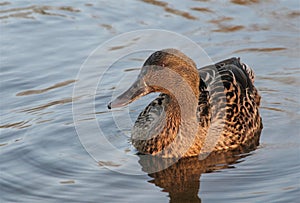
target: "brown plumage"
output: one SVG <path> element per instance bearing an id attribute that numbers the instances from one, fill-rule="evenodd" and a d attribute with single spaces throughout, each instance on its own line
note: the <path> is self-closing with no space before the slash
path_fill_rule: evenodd
<path id="1" fill-rule="evenodd" d="M 133 128 L 131 139 L 133 144 L 140 153 L 147 154 L 159 155 L 163 157 L 184 157 L 195 156 L 202 153 L 208 153 L 212 151 L 235 149 L 240 146 L 247 146 L 251 147 L 258 145 L 260 133 L 262 128 L 262 123 L 258 108 L 260 103 L 260 97 L 254 85 L 254 74 L 251 68 L 244 64 L 237 58 L 233 58 L 222 61 L 213 65 L 207 66 L 197 70 L 196 65 L 191 59 L 178 50 L 172 49 L 165 49 L 154 53 L 146 60 L 136 82 L 125 92 L 108 105 L 109 108 L 126 105 L 138 98 L 152 92 L 161 92 L 161 94 L 146 107 L 144 111 L 140 113 Z"/>

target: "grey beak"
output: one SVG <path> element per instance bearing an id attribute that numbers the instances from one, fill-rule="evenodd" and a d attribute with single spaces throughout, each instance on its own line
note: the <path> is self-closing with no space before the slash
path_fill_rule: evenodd
<path id="1" fill-rule="evenodd" d="M 111 101 L 108 105 L 108 109 L 126 106 L 127 105 L 137 99 L 143 96 L 152 92 L 150 87 L 147 86 L 142 79 L 138 78 L 133 84 L 130 88 L 116 98 L 115 100 Z"/>

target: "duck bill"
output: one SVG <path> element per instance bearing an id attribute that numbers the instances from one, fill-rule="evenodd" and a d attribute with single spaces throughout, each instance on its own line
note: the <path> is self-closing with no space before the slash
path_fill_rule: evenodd
<path id="1" fill-rule="evenodd" d="M 137 99 L 147 94 L 151 93 L 151 88 L 150 88 L 141 80 L 137 80 L 130 88 L 120 95 L 114 100 L 109 103 L 108 105 L 108 109 L 126 106 L 127 105 Z"/>

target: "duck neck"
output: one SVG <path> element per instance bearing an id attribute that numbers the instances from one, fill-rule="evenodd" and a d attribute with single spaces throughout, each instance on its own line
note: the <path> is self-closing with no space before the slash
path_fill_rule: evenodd
<path id="1" fill-rule="evenodd" d="M 165 98 L 162 104 L 164 109 L 164 113 L 163 118 L 156 123 L 156 129 L 162 129 L 157 133 L 152 135 L 153 138 L 148 140 L 144 140 L 143 146 L 148 146 L 144 150 L 145 153 L 156 154 L 163 157 L 182 157 L 188 152 L 190 148 L 193 144 L 198 130 L 197 114 L 198 98 L 193 94 L 187 92 L 189 91 L 183 91 L 181 94 L 177 93 L 177 95 L 171 94 L 165 94 Z"/>
<path id="2" fill-rule="evenodd" d="M 154 132 L 142 132 L 142 134 L 151 134 L 151 136 L 147 135 L 146 137 L 151 139 L 145 139 L 137 141 L 133 143 L 139 151 L 148 154 L 159 154 L 164 157 L 182 157 L 187 152 L 194 142 L 195 137 L 198 131 L 197 112 L 199 93 L 199 78 L 198 73 L 196 76 L 189 80 L 174 71 L 158 71 L 152 74 L 150 79 L 145 81 L 147 85 L 148 85 L 157 92 L 162 92 L 165 96 L 165 100 L 162 105 L 164 114 L 154 123 Z"/>
<path id="3" fill-rule="evenodd" d="M 194 92 L 192 95 L 189 91 L 185 90 L 186 91 L 181 91 L 180 95 L 175 96 L 173 95 L 169 95 L 169 101 L 165 108 L 166 114 L 166 120 L 165 133 L 169 141 L 167 146 L 165 146 L 163 153 L 162 151 L 162 156 L 167 157 L 182 157 L 188 152 L 190 148 L 194 143 L 194 141 L 198 132 L 197 111 L 198 103 L 198 99 L 199 93 L 195 95 Z"/>

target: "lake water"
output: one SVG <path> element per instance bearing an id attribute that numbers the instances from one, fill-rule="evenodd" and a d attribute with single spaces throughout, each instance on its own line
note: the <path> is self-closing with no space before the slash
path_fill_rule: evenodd
<path id="1" fill-rule="evenodd" d="M 252 0 L 191 0 L 185 1 L 128 0 L 124 1 L 78 1 L 74 2 L 46 1 L 0 1 L 1 92 L 0 155 L 0 202 L 201 202 L 298 202 L 300 197 L 300 73 L 300 2 L 296 0 L 270 0 L 266 1 Z M 89 78 L 97 78 L 98 74 L 113 57 L 114 50 L 122 50 L 131 46 L 132 41 L 120 41 L 108 50 L 93 59 L 86 74 L 79 74 L 86 59 L 98 46 L 123 33 L 136 30 L 149 29 L 168 30 L 185 36 L 200 45 L 214 62 L 234 56 L 238 56 L 253 68 L 256 74 L 256 85 L 262 96 L 261 112 L 264 128 L 261 135 L 260 146 L 254 151 L 240 155 L 212 155 L 209 159 L 201 162 L 191 159 L 183 160 L 162 171 L 148 175 L 144 168 L 156 162 L 145 163 L 136 156 L 133 148 L 128 140 L 131 124 L 153 96 L 146 97 L 124 109 L 109 111 L 107 105 L 114 91 L 123 91 L 130 84 L 150 51 L 135 53 L 114 63 L 98 84 Z M 86 86 L 93 84 L 92 93 L 86 91 L 88 95 L 96 92 L 95 101 L 95 114 L 86 114 L 77 121 L 72 110 L 72 101 L 85 103 L 85 94 L 73 95 L 74 88 L 83 77 Z M 93 128 L 82 135 L 76 124 L 89 128 L 88 120 L 97 123 L 113 151 L 106 150 L 106 145 L 99 149 L 102 159 L 97 163 L 82 144 L 83 139 L 89 138 L 85 144 L 96 145 L 105 140 L 98 137 Z M 199 67 L 205 64 L 195 59 Z M 114 119 L 118 119 L 118 127 Z"/>

